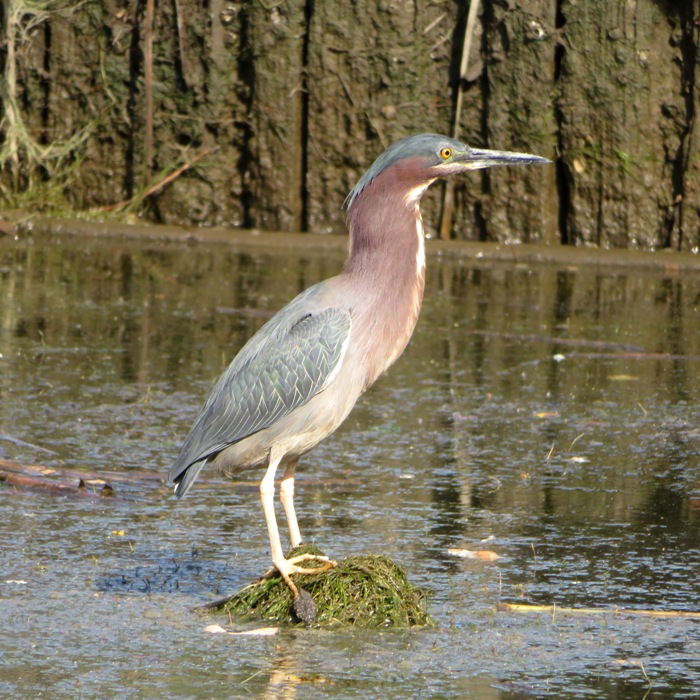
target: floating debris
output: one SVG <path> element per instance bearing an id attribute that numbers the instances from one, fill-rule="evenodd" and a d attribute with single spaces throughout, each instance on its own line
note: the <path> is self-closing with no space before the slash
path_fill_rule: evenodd
<path id="1" fill-rule="evenodd" d="M 219 625 L 213 624 L 204 628 L 204 632 L 216 634 L 225 634 L 243 636 L 272 636 L 278 633 L 279 629 L 278 627 L 268 627 L 237 631 L 229 631 Z"/>
<path id="2" fill-rule="evenodd" d="M 493 551 L 485 550 L 472 550 L 457 548 L 448 548 L 448 553 L 454 556 L 485 561 L 496 561 L 502 557 Z"/>

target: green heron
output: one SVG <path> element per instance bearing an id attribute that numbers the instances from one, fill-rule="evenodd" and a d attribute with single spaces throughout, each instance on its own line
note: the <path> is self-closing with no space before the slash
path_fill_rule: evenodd
<path id="1" fill-rule="evenodd" d="M 387 149 L 362 176 L 345 201 L 350 253 L 341 273 L 302 292 L 275 315 L 244 346 L 214 386 L 168 475 L 179 498 L 186 494 L 204 466 L 210 464 L 229 478 L 244 469 L 264 469 L 259 492 L 269 535 L 273 565 L 293 592 L 297 614 L 303 619 L 314 619 L 315 609 L 309 595 L 291 581 L 290 574 L 322 571 L 336 564 L 328 559 L 308 554 L 285 559 L 274 510 L 275 475 L 283 467 L 279 496 L 287 519 L 292 548 L 302 543 L 293 502 L 295 469 L 299 458 L 339 427 L 361 395 L 400 357 L 416 326 L 423 295 L 425 263 L 424 238 L 419 202 L 427 187 L 438 178 L 499 165 L 548 163 L 546 159 L 527 154 L 475 149 L 453 139 L 435 134 L 420 134 L 400 140 Z M 306 559 L 318 560 L 318 566 L 310 569 L 297 565 Z"/>

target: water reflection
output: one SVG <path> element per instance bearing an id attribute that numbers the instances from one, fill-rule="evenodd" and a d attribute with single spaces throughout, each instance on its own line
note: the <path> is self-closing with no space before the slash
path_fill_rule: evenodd
<path id="1" fill-rule="evenodd" d="M 426 636 L 383 640 L 374 667 L 363 635 L 310 637 L 302 634 L 261 658 L 241 649 L 244 661 L 227 660 L 221 678 L 213 671 L 211 684 L 256 677 L 243 685 L 270 697 L 309 696 L 327 683 L 349 697 L 381 686 L 392 697 L 391 668 L 402 662 L 413 694 L 444 696 L 457 687 L 446 680 L 459 673 L 462 695 L 516 697 L 517 670 L 527 667 L 536 694 L 549 674 L 523 660 L 534 654 L 562 687 L 603 692 L 609 681 L 590 677 L 640 636 L 640 627 L 608 628 L 621 645 L 604 652 L 571 622 L 572 640 L 561 643 L 561 629 L 550 631 L 554 658 L 533 651 L 546 629 L 492 616 L 495 602 L 510 600 L 602 607 L 609 605 L 695 611 L 700 597 L 700 279 L 697 275 L 553 266 L 507 265 L 446 257 L 429 260 L 425 305 L 414 340 L 391 374 L 368 393 L 343 427 L 299 465 L 300 528 L 336 556 L 365 551 L 383 552 L 403 563 L 413 579 L 434 589 L 433 613 L 444 628 Z M 232 356 L 272 313 L 303 288 L 340 270 L 343 253 L 294 255 L 198 246 L 81 241 L 56 245 L 38 241 L 0 247 L 0 432 L 23 441 L 0 440 L 0 458 L 83 469 L 165 473 L 208 389 Z M 76 509 L 21 496 L 0 501 L 0 513 L 7 528 L 8 579 L 36 580 L 35 561 L 51 561 L 58 541 L 71 556 L 62 573 L 83 596 L 96 589 L 109 594 L 186 596 L 188 604 L 248 581 L 268 562 L 254 473 L 246 483 L 228 487 L 205 473 L 195 493 L 180 505 L 159 496 L 150 501 L 146 519 L 141 507 Z M 667 659 L 664 669 L 647 668 L 668 698 L 695 687 L 700 673 L 688 669 L 687 654 L 698 646 L 697 632 L 684 627 L 681 650 L 658 639 L 637 653 Z M 111 532 L 124 527 L 134 550 L 107 550 L 96 577 L 85 532 Z M 457 559 L 446 553 L 451 547 L 494 550 L 503 557 L 495 565 Z M 623 686 L 637 689 L 638 666 L 617 669 Z M 368 665 L 359 678 L 347 663 L 348 648 Z M 58 610 L 48 632 L 57 634 L 67 621 Z M 47 573 L 42 594 L 55 592 L 61 585 Z M 183 669 L 195 665 L 193 648 L 184 646 Z M 170 642 L 182 637 L 178 629 L 166 628 Z M 55 451 L 55 456 L 32 449 L 31 444 Z M 75 662 L 91 667 L 90 655 Z M 193 546 L 201 552 L 193 568 Z"/>

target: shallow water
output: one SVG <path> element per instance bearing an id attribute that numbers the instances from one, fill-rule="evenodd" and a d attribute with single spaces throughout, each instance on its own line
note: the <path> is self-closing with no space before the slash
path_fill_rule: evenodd
<path id="1" fill-rule="evenodd" d="M 192 606 L 233 591 L 258 576 L 268 565 L 268 547 L 254 473 L 232 486 L 205 472 L 186 499 L 177 503 L 160 482 L 213 381 L 249 336 L 294 293 L 340 270 L 342 253 L 293 253 L 211 246 L 65 239 L 4 244 L 0 253 L 0 458 L 107 475 L 121 498 L 94 500 L 0 485 L 0 592 L 4 626 L 0 642 L 0 695 L 29 697 L 510 698 L 538 697 L 695 698 L 700 677 L 700 619 L 614 614 L 614 608 L 700 612 L 700 279 L 698 273 L 642 272 L 637 269 L 522 265 L 429 258 L 426 300 L 416 334 L 400 362 L 362 400 L 341 429 L 299 463 L 296 505 L 303 534 L 336 558 L 363 552 L 385 553 L 401 563 L 414 583 L 430 588 L 434 629 L 403 631 L 288 629 L 270 637 L 214 635 L 203 632 L 208 623 L 229 621 L 193 613 Z M 499 602 L 609 609 L 604 614 L 512 613 L 496 610 Z M 502 556 L 494 562 L 456 558 L 449 548 L 487 549 Z"/>

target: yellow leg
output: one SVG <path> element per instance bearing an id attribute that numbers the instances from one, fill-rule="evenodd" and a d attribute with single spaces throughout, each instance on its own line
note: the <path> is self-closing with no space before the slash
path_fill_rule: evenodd
<path id="1" fill-rule="evenodd" d="M 269 536 L 273 564 L 279 571 L 296 597 L 298 593 L 297 589 L 285 573 L 285 560 L 280 538 L 274 507 L 275 481 L 276 471 L 281 458 L 272 448 L 270 456 L 269 464 L 265 475 L 260 485 L 260 496 Z"/>
<path id="2" fill-rule="evenodd" d="M 294 496 L 294 476 L 297 460 L 287 464 L 280 486 L 280 499 L 286 515 L 290 535 L 290 539 L 292 548 L 299 546 L 302 540 L 296 516 L 294 504 L 293 500 Z"/>
<path id="3" fill-rule="evenodd" d="M 306 554 L 287 560 L 284 556 L 274 509 L 275 477 L 282 456 L 273 447 L 271 451 L 269 465 L 260 486 L 260 496 L 269 535 L 273 565 L 279 572 L 292 592 L 296 599 L 299 595 L 299 591 L 289 576 L 294 573 L 307 574 L 319 573 L 337 565 L 327 557 Z M 299 531 L 291 499 L 293 492 L 293 477 L 288 476 L 290 469 L 289 465 L 285 472 L 283 502 L 287 516 L 290 521 L 290 533 L 294 542 L 295 536 L 300 541 Z M 311 560 L 311 558 L 325 563 L 320 567 L 311 569 L 295 566 L 298 562 Z M 295 465 L 291 465 L 292 475 Z M 289 487 L 291 482 L 291 492 Z M 287 509 L 291 506 L 291 511 Z M 290 520 L 290 511 L 292 515 Z"/>

